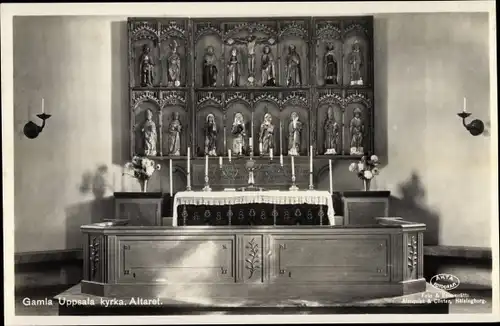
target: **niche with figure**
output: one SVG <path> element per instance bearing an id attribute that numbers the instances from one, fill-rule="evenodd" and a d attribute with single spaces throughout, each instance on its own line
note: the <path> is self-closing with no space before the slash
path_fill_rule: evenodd
<path id="1" fill-rule="evenodd" d="M 254 151 L 256 142 L 255 117 L 252 113 L 252 103 L 250 93 L 246 92 L 226 92 L 225 109 L 226 133 L 226 137 L 227 141 L 226 148 L 231 150 L 233 155 L 241 155 L 248 156 L 250 152 L 250 138 L 252 138 Z"/>
<path id="2" fill-rule="evenodd" d="M 145 91 L 138 91 L 133 93 L 132 102 L 133 102 L 132 111 L 132 143 L 132 151 L 133 155 L 142 155 L 154 157 L 162 155 L 161 140 L 161 111 L 160 100 L 155 92 Z"/>
<path id="3" fill-rule="evenodd" d="M 362 21 L 344 21 L 343 38 L 343 85 L 348 86 L 371 86 L 371 65 L 371 51 L 370 32 L 366 23 Z"/>
<path id="4" fill-rule="evenodd" d="M 372 112 L 372 94 L 367 92 L 350 91 L 345 99 L 344 136 L 344 152 L 349 155 L 360 156 L 368 152 L 372 152 L 373 148 L 372 143 Z"/>
<path id="5" fill-rule="evenodd" d="M 169 156 L 173 157 L 180 156 L 186 156 L 188 144 L 190 126 L 189 116 L 187 111 L 186 96 L 186 92 L 176 91 L 163 91 L 160 96 L 161 100 L 162 124 L 162 152 L 163 156 Z"/>
<path id="6" fill-rule="evenodd" d="M 131 20 L 129 23 L 129 37 L 130 41 L 129 56 L 130 78 L 132 87 L 152 87 L 160 84 L 161 80 L 161 63 L 159 50 L 158 46 L 159 42 L 158 22 L 155 20 Z"/>
<path id="7" fill-rule="evenodd" d="M 315 22 L 315 36 L 316 70 L 316 82 L 318 86 L 333 86 L 333 87 L 342 85 L 342 75 L 343 67 L 342 63 L 343 53 L 343 48 L 341 32 L 341 20 L 323 20 L 317 19 Z"/>
<path id="8" fill-rule="evenodd" d="M 317 115 L 317 128 L 316 151 L 318 155 L 337 155 L 342 154 L 343 125 L 343 101 L 340 92 L 321 92 L 318 100 Z"/>
<path id="9" fill-rule="evenodd" d="M 282 121 L 283 145 L 284 148 L 282 150 L 284 155 L 292 156 L 300 156 L 308 154 L 309 138 L 309 105 L 306 92 L 284 92 L 283 97 L 282 108 L 280 120 Z"/>
<path id="10" fill-rule="evenodd" d="M 286 20 L 281 22 L 281 28 L 279 34 L 280 68 L 280 86 L 291 87 L 301 87 L 309 84 L 309 51 L 308 47 L 309 29 L 309 25 L 307 20 L 296 20 L 290 21 Z"/>
<path id="11" fill-rule="evenodd" d="M 275 156 L 280 154 L 280 110 L 279 93 L 263 93 L 265 92 L 255 94 L 254 105 L 254 117 L 255 121 L 254 125 L 255 143 L 254 154 L 261 156 Z"/>
<path id="12" fill-rule="evenodd" d="M 222 23 L 209 21 L 195 20 L 194 23 L 194 63 L 195 87 L 217 87 L 224 86 L 224 46 L 222 40 Z"/>
<path id="13" fill-rule="evenodd" d="M 222 155 L 223 151 L 224 133 L 223 120 L 223 98 L 221 92 L 197 92 L 196 95 L 197 100 L 196 111 L 196 126 L 195 131 L 196 147 L 194 152 L 196 156 L 201 157 L 206 155 L 211 156 L 217 156 Z"/>
<path id="14" fill-rule="evenodd" d="M 174 87 L 182 87 L 187 85 L 189 80 L 190 55 L 187 25 L 187 20 L 161 20 L 159 30 L 160 45 L 161 73 L 161 86 Z"/>

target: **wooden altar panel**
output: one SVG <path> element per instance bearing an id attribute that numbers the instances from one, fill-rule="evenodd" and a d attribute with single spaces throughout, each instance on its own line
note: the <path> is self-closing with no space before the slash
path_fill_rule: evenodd
<path id="1" fill-rule="evenodd" d="M 190 64 L 191 46 L 189 38 L 188 25 L 188 19 L 173 19 L 172 18 L 159 20 L 159 46 L 161 70 L 161 74 L 160 85 L 168 87 L 181 87 L 190 85 Z M 173 68 L 178 65 L 171 60 L 174 56 L 179 60 L 179 64 L 178 79 L 179 83 L 177 85 L 173 80 L 169 80 L 169 70 Z"/>
<path id="2" fill-rule="evenodd" d="M 372 40 L 371 21 L 367 19 L 346 19 L 343 23 L 343 68 L 344 72 L 343 77 L 343 86 L 372 86 L 373 73 L 372 71 L 373 67 L 372 58 Z M 351 83 L 350 64 L 351 56 L 356 42 L 359 46 L 359 48 L 361 55 L 361 74 L 363 81 L 362 85 Z"/>
<path id="3" fill-rule="evenodd" d="M 131 93 L 132 99 L 132 120 L 131 124 L 132 142 L 131 141 L 132 149 L 132 153 L 140 155 L 145 155 L 145 141 L 143 128 L 145 123 L 147 120 L 148 111 L 152 113 L 152 120 L 155 126 L 156 133 L 156 137 L 153 137 L 156 144 L 156 155 L 152 156 L 161 156 L 161 137 L 162 133 L 161 122 L 161 110 L 160 101 L 158 96 L 158 92 L 150 91 L 135 91 Z"/>
<path id="4" fill-rule="evenodd" d="M 221 22 L 203 19 L 195 19 L 193 22 L 194 48 L 194 65 L 195 87 L 203 87 L 202 79 L 203 77 L 203 63 L 208 47 L 213 47 L 216 60 L 217 72 L 217 77 L 216 86 L 223 86 L 224 82 L 225 69 L 224 50 L 222 39 L 223 34 Z"/>
<path id="5" fill-rule="evenodd" d="M 272 276 L 276 278 L 276 282 L 335 281 L 344 281 L 351 282 L 355 281 L 374 282 L 388 281 L 390 277 L 389 271 L 390 255 L 389 235 L 373 236 L 360 241 L 359 237 L 352 235 L 336 237 L 326 236 L 322 240 L 303 235 L 291 236 L 272 236 L 271 243 L 274 251 L 277 255 L 272 271 Z M 332 251 L 323 251 L 324 247 L 336 248 Z M 312 251 L 316 254 L 311 255 Z"/>
<path id="6" fill-rule="evenodd" d="M 118 272 L 117 282 L 122 283 L 134 283 L 138 282 L 157 283 L 169 283 L 173 280 L 183 279 L 187 282 L 194 283 L 226 283 L 235 281 L 234 263 L 233 259 L 234 251 L 234 238 L 230 237 L 205 236 L 183 237 L 156 240 L 152 237 L 127 241 L 126 238 L 118 240 L 118 248 L 120 248 L 120 256 L 122 260 Z"/>
<path id="7" fill-rule="evenodd" d="M 173 130 L 171 126 L 175 124 L 177 118 L 181 128 L 181 131 L 179 135 L 180 147 L 180 151 L 177 156 L 186 156 L 187 154 L 188 141 L 190 137 L 191 118 L 188 111 L 187 93 L 183 91 L 162 91 L 160 94 L 160 98 L 162 122 L 162 152 L 164 156 L 171 156 L 174 154 L 169 150 L 176 147 L 172 143 L 177 141 L 177 139 L 171 136 L 170 132 Z"/>
<path id="8" fill-rule="evenodd" d="M 159 25 L 157 19 L 149 19 L 133 18 L 129 20 L 128 32 L 129 38 L 129 67 L 130 85 L 133 87 L 147 87 L 147 85 L 141 85 L 141 78 L 140 65 L 144 47 L 148 47 L 150 51 L 150 55 L 154 64 L 153 83 L 151 86 L 159 85 L 161 80 L 161 61 L 160 52 L 158 47 L 159 39 Z"/>
<path id="9" fill-rule="evenodd" d="M 342 31 L 342 23 L 341 19 L 319 19 L 319 18 L 314 21 L 315 36 L 314 34 L 314 41 L 316 60 L 315 64 L 316 66 L 316 82 L 318 86 L 324 86 L 337 87 L 342 85 L 343 77 L 343 54 Z M 337 72 L 333 80 L 326 78 L 326 55 L 331 51 L 333 54 L 334 62 Z"/>

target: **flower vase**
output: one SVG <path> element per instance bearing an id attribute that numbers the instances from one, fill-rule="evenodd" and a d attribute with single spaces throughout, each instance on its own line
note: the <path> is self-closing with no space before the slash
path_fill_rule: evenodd
<path id="1" fill-rule="evenodd" d="M 142 180 L 139 180 L 140 185 L 141 189 L 141 192 L 146 193 L 144 192 L 148 192 L 147 191 L 148 180 L 146 179 Z"/>
<path id="2" fill-rule="evenodd" d="M 368 191 L 370 190 L 370 186 L 371 180 L 365 179 L 363 180 L 364 186 L 364 191 Z"/>

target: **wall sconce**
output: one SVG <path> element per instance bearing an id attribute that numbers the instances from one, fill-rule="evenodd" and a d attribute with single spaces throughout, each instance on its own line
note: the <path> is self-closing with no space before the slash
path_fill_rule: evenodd
<path id="1" fill-rule="evenodd" d="M 42 124 L 43 125 L 39 126 L 35 123 L 31 121 L 27 122 L 25 125 L 23 130 L 26 137 L 30 139 L 34 139 L 35 138 L 41 133 L 45 126 L 46 120 L 50 118 L 52 116 L 50 115 L 45 113 L 44 110 L 44 99 L 42 99 L 42 113 L 36 116 L 42 120 Z"/>
<path id="2" fill-rule="evenodd" d="M 471 113 L 467 112 L 466 111 L 466 100 L 464 97 L 464 105 L 463 112 L 458 113 L 457 115 L 462 118 L 463 126 L 469 131 L 471 135 L 476 136 L 481 135 L 484 131 L 484 124 L 481 120 L 477 119 L 475 119 L 469 123 L 467 124 L 466 125 L 465 119 L 471 115 Z"/>

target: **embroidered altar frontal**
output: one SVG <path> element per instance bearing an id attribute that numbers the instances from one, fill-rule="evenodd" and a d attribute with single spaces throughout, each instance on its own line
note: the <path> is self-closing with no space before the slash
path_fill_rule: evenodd
<path id="1" fill-rule="evenodd" d="M 182 192 L 177 194 L 174 199 L 173 220 L 173 226 L 215 225 L 219 226 L 228 225 L 334 225 L 334 212 L 332 199 L 327 191 L 301 191 L 293 192 L 265 191 L 263 192 Z"/>

